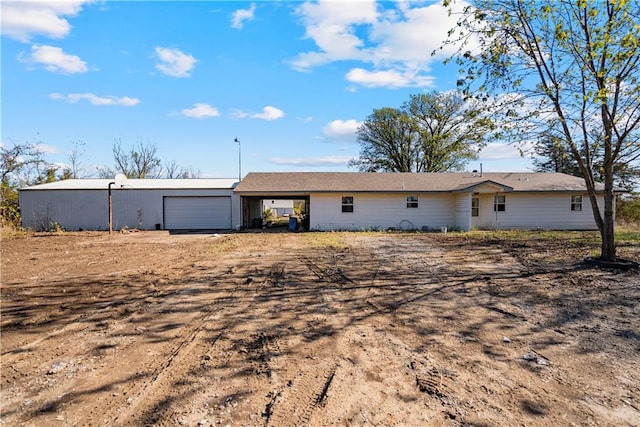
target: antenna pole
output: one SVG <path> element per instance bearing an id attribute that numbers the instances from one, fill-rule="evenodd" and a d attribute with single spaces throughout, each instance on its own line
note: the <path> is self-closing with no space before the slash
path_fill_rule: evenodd
<path id="1" fill-rule="evenodd" d="M 238 163 L 239 167 L 238 174 L 238 181 L 240 182 L 242 178 L 242 172 L 241 153 L 241 144 L 240 140 L 236 137 L 234 140 L 238 145 Z"/>

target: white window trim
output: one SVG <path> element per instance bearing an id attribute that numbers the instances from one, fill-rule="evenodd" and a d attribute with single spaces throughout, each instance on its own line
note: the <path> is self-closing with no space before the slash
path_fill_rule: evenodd
<path id="1" fill-rule="evenodd" d="M 341 213 L 354 213 L 355 209 L 355 197 L 353 196 L 341 196 Z M 351 198 L 351 204 L 345 204 L 344 201 L 345 198 Z M 345 211 L 344 208 L 350 206 L 351 206 L 351 211 Z"/>
<path id="2" fill-rule="evenodd" d="M 584 201 L 583 195 L 579 194 L 575 194 L 570 196 L 570 211 L 573 212 L 582 212 L 583 204 L 583 199 Z M 578 197 L 580 198 L 579 204 L 578 202 L 574 202 L 574 198 L 575 198 Z M 574 209 L 574 207 L 579 207 L 579 209 Z"/>
<path id="3" fill-rule="evenodd" d="M 494 196 L 494 200 L 493 207 L 494 212 L 506 212 L 506 195 L 499 194 Z M 503 201 L 502 203 L 498 203 L 498 197 L 502 197 Z M 498 209 L 498 205 L 499 207 L 501 205 L 505 206 L 503 210 Z"/>

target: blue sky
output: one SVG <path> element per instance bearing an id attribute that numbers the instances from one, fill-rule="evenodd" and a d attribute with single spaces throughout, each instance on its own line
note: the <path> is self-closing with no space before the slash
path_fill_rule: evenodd
<path id="1" fill-rule="evenodd" d="M 355 134 L 358 125 L 376 108 L 400 106 L 412 94 L 435 90 L 446 91 L 455 88 L 456 67 L 442 65 L 443 56 L 430 56 L 453 23 L 439 2 L 378 2 L 361 0 L 317 2 L 263 1 L 132 2 L 83 0 L 12 2 L 2 0 L 2 81 L 1 144 L 36 142 L 51 163 L 66 164 L 76 141 L 84 143 L 82 159 L 85 177 L 95 174 L 98 166 L 113 166 L 112 145 L 117 138 L 126 149 L 140 141 L 157 146 L 159 158 L 199 171 L 202 177 L 238 177 L 238 147 L 233 139 L 239 138 L 242 152 L 242 175 L 250 171 L 355 171 L 346 164 L 360 153 Z M 490 144 L 468 168 L 476 170 L 481 162 L 485 171 L 530 171 L 531 161 L 521 158 L 517 148 L 502 144 Z"/>

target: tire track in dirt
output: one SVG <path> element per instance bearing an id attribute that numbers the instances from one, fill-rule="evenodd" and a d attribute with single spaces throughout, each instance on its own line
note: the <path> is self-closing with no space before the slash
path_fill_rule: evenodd
<path id="1" fill-rule="evenodd" d="M 231 349 L 237 353 L 243 355 L 249 366 L 248 370 L 255 374 L 258 377 L 262 377 L 271 378 L 273 371 L 270 362 L 273 358 L 282 354 L 282 343 L 278 336 L 274 334 L 267 334 L 263 331 L 251 334 L 248 339 L 240 339 L 232 345 Z"/>
<path id="2" fill-rule="evenodd" d="M 322 316 L 316 321 L 325 324 L 325 328 L 332 331 L 332 341 L 338 340 L 364 320 L 380 316 L 393 321 L 394 307 L 388 306 L 382 307 L 367 300 L 367 296 L 371 294 L 384 265 L 384 260 L 377 253 L 367 254 L 365 263 L 351 264 L 358 257 L 351 254 L 324 253 L 319 256 L 306 255 L 298 257 L 299 262 L 305 266 L 319 281 L 327 284 L 321 294 L 321 298 L 331 304 L 331 308 L 338 307 L 357 301 L 358 307 L 357 314 L 353 314 L 347 325 L 341 319 L 331 318 L 329 325 L 321 322 L 326 316 Z M 320 411 L 334 399 L 350 398 L 341 394 L 343 390 L 335 397 L 331 397 L 333 384 L 340 375 L 342 383 L 345 376 L 349 376 L 354 361 L 345 362 L 334 350 L 331 355 L 314 357 L 308 356 L 305 360 L 304 367 L 288 377 L 290 381 L 267 394 L 267 400 L 262 415 L 265 421 L 265 426 L 294 426 L 309 425 L 326 417 Z M 320 347 L 315 353 L 325 354 L 326 348 Z M 314 340 L 322 337 L 312 334 Z"/>
<path id="3" fill-rule="evenodd" d="M 300 371 L 293 379 L 288 381 L 286 386 L 276 391 L 270 393 L 269 398 L 262 415 L 265 420 L 265 426 L 295 426 L 308 425 L 315 410 L 322 407 L 326 402 L 332 382 L 340 365 L 335 359 L 323 359 L 317 364 L 310 364 Z"/>
<path id="4" fill-rule="evenodd" d="M 342 284 L 349 283 L 356 284 L 345 272 L 344 269 L 338 266 L 338 259 L 334 253 L 330 261 L 325 261 L 323 265 L 307 256 L 298 257 L 307 267 L 320 281 L 337 284 Z"/>
<path id="5" fill-rule="evenodd" d="M 252 335 L 249 340 L 240 340 L 227 349 L 225 345 L 216 349 L 218 342 L 223 340 L 242 319 L 242 313 L 236 310 L 236 296 L 252 295 L 259 300 L 261 294 L 268 294 L 273 286 L 278 286 L 284 275 L 284 263 L 274 263 L 266 273 L 256 270 L 242 270 L 234 273 L 233 269 L 226 270 L 226 274 L 233 274 L 237 277 L 228 280 L 235 282 L 231 290 L 216 298 L 196 320 L 191 321 L 188 329 L 181 334 L 182 338 L 173 348 L 162 364 L 155 368 L 150 378 L 134 390 L 127 392 L 130 397 L 128 407 L 116 416 L 114 423 L 119 424 L 154 424 L 163 420 L 180 419 L 183 423 L 190 415 L 186 408 L 177 408 L 174 402 L 180 402 L 186 395 L 204 392 L 203 384 L 211 385 L 212 379 L 208 377 L 214 370 L 234 362 L 233 353 L 243 355 L 250 365 L 249 370 L 255 374 L 258 379 L 269 380 L 272 371 L 269 361 L 281 353 L 281 343 L 277 335 L 261 332 Z M 221 325 L 215 328 L 214 336 L 210 337 L 209 325 L 226 318 Z M 186 381 L 192 382 L 192 386 L 187 389 L 182 385 Z M 209 365 L 209 360 L 216 360 L 216 365 Z"/>
<path id="6" fill-rule="evenodd" d="M 150 379 L 136 388 L 128 390 L 127 394 L 131 399 L 128 407 L 114 418 L 114 423 L 120 424 L 133 422 L 135 425 L 136 413 L 142 409 L 142 421 L 147 425 L 151 419 L 152 423 L 163 418 L 164 411 L 168 410 L 157 405 L 151 410 L 143 410 L 150 400 L 157 398 L 157 391 L 170 387 L 167 383 L 171 382 L 178 375 L 178 371 L 186 371 L 190 366 L 187 360 L 195 354 L 199 354 L 194 350 L 206 341 L 204 335 L 208 323 L 220 317 L 220 306 L 231 303 L 238 287 L 237 286 L 208 306 L 206 310 L 198 316 L 196 320 L 191 322 L 189 328 L 181 334 L 183 336 L 160 365 L 153 369 Z M 231 325 L 226 321 L 218 330 L 217 336 L 209 340 L 207 347 L 213 347 L 224 335 Z"/>
<path id="7" fill-rule="evenodd" d="M 9 382 L 19 377 L 22 381 L 28 383 L 27 392 L 11 395 L 4 393 L 0 409 L 4 416 L 13 413 L 17 407 L 31 408 L 25 411 L 27 421 L 47 412 L 52 408 L 57 408 L 72 400 L 83 382 L 78 377 L 88 374 L 98 355 L 106 355 L 111 359 L 115 350 L 122 351 L 134 342 L 131 334 L 122 334 L 121 328 L 112 329 L 106 321 L 117 317 L 120 322 L 126 322 L 116 314 L 109 314 L 115 310 L 114 304 L 101 303 L 99 311 L 87 316 L 85 312 L 64 321 L 68 323 L 63 327 L 52 331 L 36 339 L 5 351 L 0 358 L 2 366 L 10 366 L 14 374 L 12 378 L 3 371 L 2 380 Z M 68 346 L 67 342 L 77 342 L 83 345 Z M 48 347 L 48 351 L 40 351 L 41 346 Z M 38 369 L 33 369 L 34 362 L 38 365 Z M 66 381 L 71 377 L 76 381 Z M 32 365 L 29 369 L 22 367 Z"/>
<path id="8" fill-rule="evenodd" d="M 39 344 L 52 338 L 69 340 L 71 334 L 81 334 L 88 331 L 93 327 L 99 326 L 103 321 L 110 320 L 118 316 L 121 313 L 116 313 L 116 310 L 124 310 L 125 315 L 135 313 L 137 307 L 151 299 L 156 300 L 163 300 L 180 292 L 176 289 L 172 289 L 164 292 L 157 291 L 146 295 L 145 301 L 135 301 L 131 303 L 109 300 L 102 302 L 97 302 L 91 306 L 92 314 L 87 314 L 87 310 L 83 310 L 78 314 L 72 314 L 64 319 L 65 325 L 62 327 L 47 333 L 36 339 L 28 342 L 24 342 L 11 349 L 3 349 L 0 356 L 5 357 L 11 357 L 12 354 L 19 354 L 31 351 Z M 68 311 L 74 311 L 74 303 L 60 307 L 63 312 Z M 7 321 L 0 328 L 6 332 L 13 326 L 8 324 L 12 321 Z M 76 349 L 69 348 L 70 353 Z M 5 300 L 4 304 L 6 310 L 7 301 Z M 77 296 L 81 297 L 83 296 L 80 292 Z M 119 320 L 125 320 L 120 316 Z M 8 363 L 4 359 L 2 363 Z"/>

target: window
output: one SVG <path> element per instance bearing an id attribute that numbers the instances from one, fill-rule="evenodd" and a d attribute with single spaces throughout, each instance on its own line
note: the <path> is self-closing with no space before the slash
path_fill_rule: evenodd
<path id="1" fill-rule="evenodd" d="M 342 197 L 342 212 L 350 213 L 354 211 L 354 200 L 353 196 L 344 196 L 346 197 Z"/>
<path id="2" fill-rule="evenodd" d="M 477 197 L 472 197 L 471 202 L 471 216 L 474 217 L 478 217 L 479 215 L 479 198 Z"/>
<path id="3" fill-rule="evenodd" d="M 571 211 L 582 211 L 582 195 L 572 195 L 571 198 Z"/>
<path id="4" fill-rule="evenodd" d="M 418 208 L 418 196 L 414 196 L 407 196 L 406 199 L 406 207 L 409 208 Z"/>
<path id="5" fill-rule="evenodd" d="M 506 196 L 502 195 L 498 195 L 494 196 L 494 211 L 497 212 L 502 212 L 506 211 Z"/>

